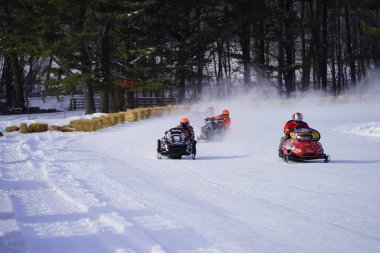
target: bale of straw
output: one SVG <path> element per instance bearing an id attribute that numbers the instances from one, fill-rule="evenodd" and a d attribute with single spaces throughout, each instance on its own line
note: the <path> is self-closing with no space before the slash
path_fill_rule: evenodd
<path id="1" fill-rule="evenodd" d="M 101 118 L 93 118 L 92 120 L 94 125 L 93 126 L 93 131 L 95 131 L 105 128 L 104 126 L 103 119 Z"/>
<path id="2" fill-rule="evenodd" d="M 152 109 L 150 108 L 145 108 L 145 118 L 151 118 L 152 116 Z"/>
<path id="3" fill-rule="evenodd" d="M 49 131 L 61 131 L 62 126 L 61 128 L 61 126 L 52 125 L 49 127 Z"/>
<path id="4" fill-rule="evenodd" d="M 126 121 L 125 118 L 125 112 L 120 112 L 122 113 L 118 113 L 118 123 L 124 123 Z"/>
<path id="5" fill-rule="evenodd" d="M 133 122 L 139 120 L 139 117 L 137 112 L 133 110 L 128 110 L 125 114 L 125 121 L 129 122 Z"/>
<path id="6" fill-rule="evenodd" d="M 109 116 L 111 123 L 112 126 L 117 125 L 119 123 L 118 120 L 118 115 L 115 113 L 110 114 Z"/>
<path id="7" fill-rule="evenodd" d="M 72 132 L 76 130 L 69 126 L 62 126 L 60 129 L 61 132 Z"/>
<path id="8" fill-rule="evenodd" d="M 164 108 L 160 107 L 156 107 L 155 110 L 155 116 L 159 117 L 163 116 L 165 111 Z"/>
<path id="9" fill-rule="evenodd" d="M 45 132 L 48 131 L 48 124 L 44 123 L 33 123 L 28 126 L 28 131 L 31 133 L 41 132 Z"/>
<path id="10" fill-rule="evenodd" d="M 26 123 L 21 123 L 20 126 L 20 133 L 29 133 L 28 127 Z"/>
<path id="11" fill-rule="evenodd" d="M 114 124 L 112 124 L 111 116 L 102 116 L 100 119 L 101 125 L 101 129 L 110 127 Z"/>
<path id="12" fill-rule="evenodd" d="M 21 129 L 17 126 L 8 126 L 10 127 L 6 127 L 5 131 L 8 132 L 20 131 L 19 130 Z"/>
<path id="13" fill-rule="evenodd" d="M 83 131 L 84 121 L 86 120 L 80 119 L 78 120 L 76 120 L 70 121 L 69 126 L 73 128 L 74 129 L 76 130 L 74 131 Z"/>

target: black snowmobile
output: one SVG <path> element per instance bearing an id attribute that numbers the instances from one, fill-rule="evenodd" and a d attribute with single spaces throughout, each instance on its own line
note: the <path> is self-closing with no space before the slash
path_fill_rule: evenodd
<path id="1" fill-rule="evenodd" d="M 183 155 L 187 156 L 191 155 L 192 159 L 195 159 L 196 153 L 196 141 L 191 139 L 184 133 L 183 129 L 177 128 L 173 128 L 165 132 L 165 135 L 162 139 L 158 139 L 157 144 L 157 151 L 158 153 L 157 158 L 160 159 L 164 156 L 173 159 L 181 159 Z"/>
<path id="2" fill-rule="evenodd" d="M 201 132 L 200 136 L 197 137 L 198 140 L 203 140 L 207 141 L 214 140 L 220 140 L 222 139 L 225 132 L 225 131 L 224 127 L 225 123 L 223 119 L 216 119 L 206 118 L 205 121 L 205 125 L 201 127 Z"/>

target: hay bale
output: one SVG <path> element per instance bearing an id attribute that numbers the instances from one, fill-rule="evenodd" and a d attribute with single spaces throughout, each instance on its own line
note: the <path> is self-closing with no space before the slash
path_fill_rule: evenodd
<path id="1" fill-rule="evenodd" d="M 33 123 L 29 125 L 28 128 L 29 133 L 41 132 L 45 132 L 49 130 L 48 124 L 44 123 Z"/>
<path id="2" fill-rule="evenodd" d="M 146 118 L 151 118 L 153 114 L 153 112 L 152 108 L 145 108 L 145 114 Z"/>
<path id="3" fill-rule="evenodd" d="M 139 116 L 137 112 L 134 110 L 128 110 L 125 114 L 125 121 L 129 122 L 133 122 L 139 120 Z"/>
<path id="4" fill-rule="evenodd" d="M 104 125 L 104 123 L 103 118 L 93 118 L 92 120 L 94 125 L 93 126 L 93 131 L 95 131 L 105 128 Z"/>
<path id="5" fill-rule="evenodd" d="M 101 129 L 110 127 L 115 124 L 112 124 L 111 116 L 102 116 L 100 119 L 101 125 Z"/>
<path id="6" fill-rule="evenodd" d="M 10 127 L 6 127 L 5 131 L 8 132 L 20 131 L 19 130 L 21 129 L 17 126 L 8 126 Z"/>
<path id="7" fill-rule="evenodd" d="M 26 123 L 21 123 L 20 126 L 20 133 L 29 133 L 28 127 Z"/>
<path id="8" fill-rule="evenodd" d="M 69 126 L 62 126 L 60 129 L 61 132 L 72 132 L 76 130 Z"/>
<path id="9" fill-rule="evenodd" d="M 49 131 L 61 131 L 62 126 L 61 128 L 61 126 L 52 125 L 49 127 Z"/>
<path id="10" fill-rule="evenodd" d="M 79 119 L 80 120 L 76 120 L 70 121 L 69 126 L 73 128 L 74 129 L 76 130 L 74 131 L 82 131 L 83 120 Z"/>
<path id="11" fill-rule="evenodd" d="M 110 114 L 109 116 L 111 123 L 112 126 L 117 125 L 119 123 L 118 120 L 118 115 L 114 113 Z"/>

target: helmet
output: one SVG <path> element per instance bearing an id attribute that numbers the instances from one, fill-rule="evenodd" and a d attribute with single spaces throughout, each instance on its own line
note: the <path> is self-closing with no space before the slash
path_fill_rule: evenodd
<path id="1" fill-rule="evenodd" d="M 209 110 L 213 110 L 214 109 L 212 105 L 210 105 L 210 107 L 209 105 L 207 109 Z"/>
<path id="2" fill-rule="evenodd" d="M 185 128 L 187 128 L 189 125 L 189 119 L 187 118 L 182 118 L 180 121 L 181 126 Z"/>
<path id="3" fill-rule="evenodd" d="M 292 120 L 296 121 L 297 122 L 301 122 L 303 121 L 303 117 L 302 113 L 297 113 L 299 112 L 295 113 L 292 115 Z"/>
<path id="4" fill-rule="evenodd" d="M 222 116 L 229 117 L 229 111 L 227 110 L 223 110 L 222 112 Z"/>

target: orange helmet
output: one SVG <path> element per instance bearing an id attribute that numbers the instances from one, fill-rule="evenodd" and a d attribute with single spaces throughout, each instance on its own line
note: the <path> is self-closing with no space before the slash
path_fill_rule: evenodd
<path id="1" fill-rule="evenodd" d="M 189 119 L 187 118 L 182 118 L 180 121 L 180 123 L 189 123 Z"/>
<path id="2" fill-rule="evenodd" d="M 229 116 L 229 111 L 227 110 L 223 110 L 222 112 L 222 116 L 230 117 Z"/>
<path id="3" fill-rule="evenodd" d="M 189 126 L 189 119 L 187 118 L 182 118 L 180 121 L 181 126 L 185 129 L 187 129 Z"/>

